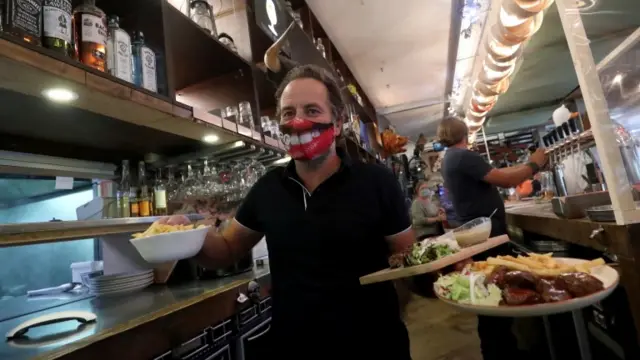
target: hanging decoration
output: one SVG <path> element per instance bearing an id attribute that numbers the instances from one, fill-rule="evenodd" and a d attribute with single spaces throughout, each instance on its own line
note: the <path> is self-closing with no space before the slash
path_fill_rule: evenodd
<path id="1" fill-rule="evenodd" d="M 475 133 L 481 129 L 487 114 L 495 104 L 499 96 L 507 91 L 510 85 L 512 76 L 522 55 L 525 44 L 541 27 L 544 17 L 544 11 L 553 4 L 554 0 L 502 0 L 498 22 L 492 25 L 484 46 L 487 50 L 477 79 L 473 84 L 472 96 L 467 110 L 465 114 L 465 121 L 469 128 L 469 139 L 475 139 Z"/>

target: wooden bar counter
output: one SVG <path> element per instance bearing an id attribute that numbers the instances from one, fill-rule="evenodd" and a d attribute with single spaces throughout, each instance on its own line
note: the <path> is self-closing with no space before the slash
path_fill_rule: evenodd
<path id="1" fill-rule="evenodd" d="M 625 288 L 636 328 L 640 331 L 640 224 L 624 225 L 618 225 L 613 222 L 595 222 L 586 218 L 569 220 L 560 218 L 553 213 L 550 203 L 537 204 L 533 203 L 508 203 L 506 212 L 510 235 L 512 239 L 521 236 L 523 231 L 537 234 L 579 245 L 610 254 L 617 258 L 618 268 L 621 275 L 620 284 Z"/>
<path id="2" fill-rule="evenodd" d="M 48 308 L 35 310 L 28 303 L 49 300 L 29 300 L 24 297 L 12 299 L 13 309 L 9 305 L 0 309 L 0 332 L 4 334 L 24 321 L 46 314 L 61 311 L 89 311 L 97 316 L 97 322 L 80 326 L 75 320 L 46 326 L 47 330 L 31 329 L 23 339 L 0 342 L 0 359 L 90 359 L 94 360 L 109 359 L 152 359 L 178 346 L 200 334 L 207 328 L 233 316 L 241 307 L 236 300 L 241 293 L 246 294 L 249 282 L 254 280 L 260 284 L 260 296 L 267 296 L 270 288 L 270 273 L 268 265 L 239 275 L 213 280 L 196 281 L 174 286 L 154 285 L 140 292 L 116 297 L 97 297 L 82 295 L 64 302 L 53 300 Z M 57 334 L 51 334 L 53 326 Z"/>

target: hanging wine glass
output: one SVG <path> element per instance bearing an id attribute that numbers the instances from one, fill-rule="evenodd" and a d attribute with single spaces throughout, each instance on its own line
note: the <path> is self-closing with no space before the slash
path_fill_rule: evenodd
<path id="1" fill-rule="evenodd" d="M 174 168 L 171 166 L 167 168 L 167 182 L 165 185 L 166 190 L 167 194 L 169 200 L 173 201 L 177 200 L 176 198 L 178 191 L 179 185 L 175 178 L 174 172 Z"/>

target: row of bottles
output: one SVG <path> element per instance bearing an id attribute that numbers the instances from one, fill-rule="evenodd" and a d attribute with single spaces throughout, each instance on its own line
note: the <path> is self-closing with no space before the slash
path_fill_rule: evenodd
<path id="1" fill-rule="evenodd" d="M 0 14 L 2 18 L 1 30 L 34 45 L 41 45 L 77 60 L 84 64 L 100 71 L 107 71 L 112 75 L 153 92 L 158 92 L 156 57 L 155 52 L 145 45 L 143 32 L 133 31 L 133 42 L 130 35 L 119 26 L 119 17 L 110 16 L 108 23 L 106 13 L 95 5 L 95 0 L 87 0 L 72 10 L 72 0 L 0 0 Z"/>
<path id="2" fill-rule="evenodd" d="M 167 194 L 164 182 L 162 181 L 160 168 L 156 173 L 156 181 L 150 186 L 147 176 L 145 163 L 141 160 L 138 164 L 137 182 L 134 183 L 130 175 L 129 160 L 122 160 L 122 173 L 117 194 L 117 205 L 119 217 L 133 217 L 158 216 L 167 215 Z"/>

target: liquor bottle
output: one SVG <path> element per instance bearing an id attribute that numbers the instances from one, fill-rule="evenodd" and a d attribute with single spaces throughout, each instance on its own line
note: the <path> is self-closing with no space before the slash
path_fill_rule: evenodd
<path id="1" fill-rule="evenodd" d="M 86 65 L 101 71 L 105 71 L 107 35 L 107 28 L 106 15 L 102 10 L 95 6 L 95 0 L 84 0 L 84 3 L 76 7 L 73 12 L 74 36 L 75 51 L 77 59 Z"/>
<path id="2" fill-rule="evenodd" d="M 140 31 L 135 31 L 133 37 L 133 53 L 134 75 L 134 83 L 139 86 L 144 88 L 152 92 L 157 92 L 157 83 L 156 60 L 155 53 L 148 47 L 144 44 L 144 34 Z"/>
<path id="3" fill-rule="evenodd" d="M 72 25 L 72 0 L 44 0 L 42 14 L 43 12 L 43 45 L 66 56 L 73 57 L 74 51 L 72 43 L 73 32 Z"/>
<path id="4" fill-rule="evenodd" d="M 148 187 L 146 179 L 146 170 L 144 161 L 140 161 L 138 165 L 138 181 L 139 193 L 138 202 L 139 216 L 143 217 L 150 216 L 150 211 L 151 203 L 149 187 Z"/>
<path id="5" fill-rule="evenodd" d="M 317 46 L 316 44 L 317 49 L 326 60 L 326 51 L 321 38 L 318 38 L 317 41 Z"/>
<path id="6" fill-rule="evenodd" d="M 108 34 L 106 51 L 107 59 L 107 67 L 110 74 L 118 78 L 128 82 L 133 82 L 132 67 L 132 59 L 131 38 L 127 32 L 120 28 L 119 23 L 119 18 L 116 16 L 110 16 L 108 24 Z"/>
<path id="7" fill-rule="evenodd" d="M 140 215 L 138 199 L 138 188 L 135 186 L 130 186 L 129 194 L 130 212 L 130 216 L 133 217 L 139 217 Z"/>
<path id="8" fill-rule="evenodd" d="M 3 8 L 2 25 L 3 31 L 34 45 L 41 45 L 42 29 L 42 10 L 43 0 L 4 0 Z"/>
<path id="9" fill-rule="evenodd" d="M 158 169 L 156 176 L 156 182 L 154 188 L 154 215 L 159 216 L 163 216 L 168 214 L 167 203 L 167 193 L 165 185 L 161 177 L 161 169 Z"/>
<path id="10" fill-rule="evenodd" d="M 129 192 L 130 192 L 129 162 L 128 160 L 122 160 L 122 172 L 121 179 L 117 193 L 117 204 L 119 217 L 130 217 L 131 215 Z"/>

